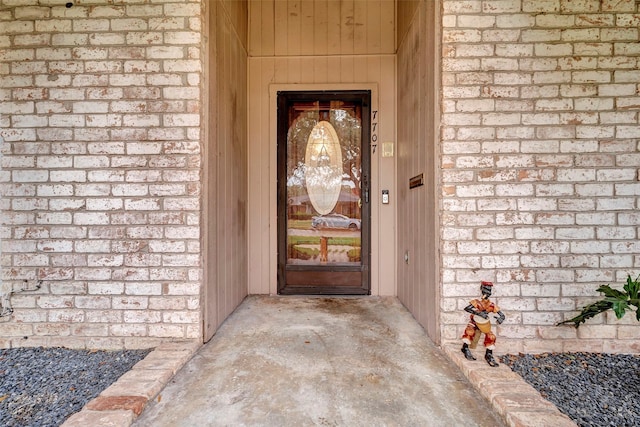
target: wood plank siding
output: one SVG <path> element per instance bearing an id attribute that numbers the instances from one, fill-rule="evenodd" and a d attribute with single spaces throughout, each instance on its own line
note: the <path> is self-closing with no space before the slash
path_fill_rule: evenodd
<path id="1" fill-rule="evenodd" d="M 249 2 L 249 161 L 249 293 L 276 293 L 276 156 L 275 95 L 278 90 L 372 89 L 372 109 L 376 111 L 376 141 L 395 142 L 395 66 L 395 6 L 393 0 L 355 1 L 310 0 L 306 1 L 255 1 Z M 372 294 L 395 295 L 395 205 L 379 205 L 379 195 L 382 188 L 394 190 L 395 184 L 395 158 L 382 158 L 380 147 L 372 154 Z"/>
<path id="2" fill-rule="evenodd" d="M 440 314 L 440 280 L 438 270 L 439 251 L 439 237 L 437 225 L 437 149 L 437 108 L 439 100 L 437 91 L 438 61 L 435 1 L 419 2 L 417 9 L 415 2 L 400 2 L 398 15 L 402 17 L 403 32 L 398 52 L 398 257 L 398 297 L 424 327 L 435 342 L 439 342 L 440 336 L 438 321 Z M 409 179 L 420 174 L 424 176 L 424 185 L 410 189 Z"/>
<path id="3" fill-rule="evenodd" d="M 216 329 L 247 295 L 247 173 L 247 6 L 246 2 L 228 1 L 209 2 L 208 19 L 208 37 L 209 49 L 207 78 L 208 108 L 207 114 L 205 156 L 206 160 L 204 186 L 206 205 L 203 217 L 205 232 L 205 274 L 204 323 L 205 341 L 211 338 Z"/>
<path id="4" fill-rule="evenodd" d="M 250 8 L 249 57 L 278 56 L 368 55 L 375 54 L 395 54 L 395 6 L 393 0 L 252 0 L 248 3 Z"/>

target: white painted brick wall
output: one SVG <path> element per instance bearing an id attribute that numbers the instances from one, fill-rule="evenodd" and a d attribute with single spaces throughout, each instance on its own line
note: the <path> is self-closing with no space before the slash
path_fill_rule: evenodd
<path id="1" fill-rule="evenodd" d="M 466 318 L 458 315 L 465 302 L 479 295 L 479 279 L 496 281 L 494 297 L 507 314 L 507 322 L 497 328 L 498 347 L 506 351 L 640 351 L 636 322 L 615 320 L 615 316 L 598 316 L 579 329 L 553 326 L 599 296 L 594 290 L 601 284 L 622 283 L 628 274 L 636 277 L 640 272 L 638 216 L 634 211 L 640 208 L 640 160 L 639 31 L 638 8 L 635 0 L 443 0 L 443 63 L 442 164 L 446 169 L 442 176 L 443 316 L 442 335 L 445 340 L 459 340 Z M 504 248 L 517 248 L 513 253 L 504 253 Z"/>
<path id="2" fill-rule="evenodd" d="M 14 321 L 2 324 L 0 342 L 16 346 L 47 345 L 118 348 L 150 346 L 165 338 L 201 338 L 199 297 L 201 284 L 199 174 L 200 157 L 201 72 L 201 1 L 174 0 L 114 2 L 97 0 L 65 8 L 65 2 L 44 0 L 23 1 L 0 0 L 0 141 L 3 153 L 0 192 L 2 199 L 2 281 L 43 280 L 42 290 L 14 296 Z"/>
<path id="3" fill-rule="evenodd" d="M 202 65 L 200 1 L 131 0 L 121 4 L 97 0 L 68 9 L 61 2 L 49 0 L 0 0 L 0 119 L 3 157 L 0 178 L 2 218 L 2 280 L 14 281 L 44 279 L 41 291 L 14 297 L 15 323 L 3 323 L 1 342 L 13 345 L 140 347 L 164 338 L 200 338 L 200 177 L 199 162 Z M 457 341 L 467 318 L 461 311 L 468 300 L 479 295 L 478 280 L 496 281 L 495 299 L 507 312 L 507 322 L 498 328 L 499 346 L 521 351 L 570 350 L 640 351 L 634 324 L 608 315 L 595 319 L 581 332 L 552 325 L 594 298 L 599 284 L 623 281 L 626 275 L 640 273 L 640 246 L 637 233 L 640 186 L 640 126 L 638 12 L 635 0 L 443 0 L 442 210 L 442 337 Z"/>

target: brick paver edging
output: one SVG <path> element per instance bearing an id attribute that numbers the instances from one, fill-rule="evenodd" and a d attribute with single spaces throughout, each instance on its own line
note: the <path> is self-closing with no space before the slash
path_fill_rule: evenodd
<path id="1" fill-rule="evenodd" d="M 543 398 L 541 394 L 524 380 L 521 376 L 515 373 L 507 366 L 502 364 L 498 367 L 491 367 L 483 360 L 483 354 L 476 354 L 478 361 L 469 361 L 464 358 L 459 345 L 451 344 L 446 344 L 441 347 L 444 352 L 462 371 L 475 388 L 493 407 L 496 412 L 501 415 L 510 427 L 543 427 L 547 426 L 560 427 L 577 427 L 576 423 L 567 416 L 559 411 L 555 405 Z"/>
<path id="2" fill-rule="evenodd" d="M 77 413 L 71 416 L 62 426 L 67 427 L 105 426 L 114 427 L 129 427 L 151 399 L 156 398 L 167 383 L 199 349 L 202 344 L 192 341 L 180 341 L 160 345 L 141 361 Z M 570 418 L 560 412 L 555 405 L 544 399 L 541 394 L 503 363 L 497 368 L 488 367 L 479 353 L 476 362 L 466 360 L 457 345 L 447 344 L 442 347 L 443 352 L 458 366 L 474 387 L 493 407 L 511 427 L 540 427 L 544 426 L 565 427 L 577 426 Z"/>
<path id="3" fill-rule="evenodd" d="M 170 380 L 192 357 L 202 344 L 194 341 L 177 341 L 159 345 L 142 360 L 94 399 L 87 403 L 80 412 L 74 414 L 61 426 L 66 427 L 106 426 L 111 427 L 127 427 L 131 425 L 149 401 L 155 398 Z"/>

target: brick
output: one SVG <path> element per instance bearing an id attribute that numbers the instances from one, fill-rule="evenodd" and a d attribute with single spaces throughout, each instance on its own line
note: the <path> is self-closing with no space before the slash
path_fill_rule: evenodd
<path id="1" fill-rule="evenodd" d="M 43 73 L 47 73 L 46 63 L 42 61 L 38 61 L 36 62 L 13 62 L 11 65 L 11 73 L 15 75 L 18 74 L 28 74 Z"/>
<path id="2" fill-rule="evenodd" d="M 545 42 L 558 42 L 561 38 L 562 31 L 558 29 L 531 29 L 529 30 L 523 30 L 521 35 L 522 41 L 526 43 Z M 544 48 L 548 49 L 553 45 L 539 43 L 540 49 Z M 572 45 L 564 43 L 566 44 L 561 44 L 561 47 L 566 50 L 568 46 Z"/>
<path id="3" fill-rule="evenodd" d="M 516 338 L 520 338 L 524 339 L 537 338 L 537 328 L 531 326 L 509 325 L 502 324 L 499 335 L 501 339 Z"/>
<path id="4" fill-rule="evenodd" d="M 536 56 L 540 57 L 549 56 L 567 56 L 573 54 L 573 45 L 566 43 L 550 44 L 540 43 L 536 43 L 534 46 L 534 51 Z"/>
<path id="5" fill-rule="evenodd" d="M 52 127 L 83 127 L 85 124 L 85 116 L 78 114 L 74 115 L 70 114 L 53 114 L 49 116 L 48 124 Z"/>
<path id="6" fill-rule="evenodd" d="M 616 27 L 638 27 L 640 24 L 640 14 L 616 14 Z"/>
<path id="7" fill-rule="evenodd" d="M 122 19 L 110 19 L 110 26 L 112 31 L 135 31 L 146 30 L 148 27 L 147 21 L 145 19 L 135 18 L 126 18 Z M 124 16 L 119 13 L 118 16 Z"/>
<path id="8" fill-rule="evenodd" d="M 517 73 L 499 72 L 494 75 L 494 83 L 497 85 L 517 85 L 532 84 L 532 75 L 528 73 Z"/>
<path id="9" fill-rule="evenodd" d="M 183 59 L 185 55 L 184 48 L 180 46 L 152 46 L 147 49 L 146 56 L 151 59 Z"/>
<path id="10" fill-rule="evenodd" d="M 494 27 L 496 19 L 494 16 L 486 15 L 459 15 L 457 21 L 458 27 L 467 28 L 481 28 Z"/>
<path id="11" fill-rule="evenodd" d="M 568 255 L 560 257 L 561 263 L 562 268 L 597 268 L 600 262 L 598 257 L 594 255 Z"/>
<path id="12" fill-rule="evenodd" d="M 155 324 L 153 325 L 149 325 L 149 336 L 154 337 L 174 338 L 178 338 L 184 336 L 184 328 L 178 325 L 160 324 Z"/>
<path id="13" fill-rule="evenodd" d="M 444 71 L 472 71 L 480 69 L 480 59 L 444 59 L 442 62 L 442 67 Z"/>
<path id="14" fill-rule="evenodd" d="M 132 127 L 156 127 L 160 126 L 160 118 L 158 115 L 148 114 L 126 114 L 122 116 L 122 122 L 123 126 Z"/>
<path id="15" fill-rule="evenodd" d="M 124 283 L 111 282 L 107 283 L 89 282 L 88 285 L 88 293 L 92 295 L 120 295 L 124 293 Z"/>
<path id="16" fill-rule="evenodd" d="M 640 135 L 640 126 L 636 125 L 637 126 L 616 126 L 616 136 L 619 138 L 638 138 Z"/>
<path id="17" fill-rule="evenodd" d="M 633 0 L 602 0 L 602 11 L 609 12 L 631 12 L 635 11 L 635 5 Z"/>
<path id="18" fill-rule="evenodd" d="M 616 105 L 619 110 L 636 109 L 640 108 L 640 101 L 636 98 L 620 98 L 616 99 Z"/>
<path id="19" fill-rule="evenodd" d="M 35 31 L 43 33 L 56 32 L 71 32 L 72 28 L 72 24 L 71 20 L 52 19 L 50 20 L 39 20 L 35 21 Z"/>
<path id="20" fill-rule="evenodd" d="M 127 5 L 125 10 L 127 16 L 142 16 L 140 17 L 155 16 L 162 15 L 163 11 L 163 5 Z"/>
<path id="21" fill-rule="evenodd" d="M 84 100 L 84 90 L 75 88 L 67 88 L 61 89 L 57 88 L 53 88 L 48 90 L 50 97 L 59 101 L 64 100 Z"/>
<path id="22" fill-rule="evenodd" d="M 581 26 L 610 27 L 615 26 L 615 16 L 611 14 L 579 14 L 575 16 L 575 23 L 577 26 Z"/>
<path id="23" fill-rule="evenodd" d="M 166 32 L 165 35 L 164 42 L 170 45 L 174 45 L 176 44 L 180 45 L 193 44 L 199 44 L 201 40 L 200 33 L 198 32 L 182 31 Z"/>
<path id="24" fill-rule="evenodd" d="M 576 17 L 572 14 L 540 14 L 536 16 L 536 27 L 562 28 L 566 28 L 574 26 L 574 22 L 576 21 Z"/>
<path id="25" fill-rule="evenodd" d="M 111 85 L 116 86 L 145 86 L 145 76 L 142 74 L 112 74 L 108 76 L 110 86 Z"/>
<path id="26" fill-rule="evenodd" d="M 486 29 L 481 32 L 480 40 L 484 42 L 515 42 L 520 40 L 521 34 L 521 30 L 511 29 Z"/>
<path id="27" fill-rule="evenodd" d="M 92 213 L 88 213 L 78 212 L 73 214 L 73 219 L 75 224 L 80 225 L 101 225 L 109 224 L 109 218 L 107 214 L 98 212 Z"/>
<path id="28" fill-rule="evenodd" d="M 155 61 L 128 60 L 124 62 L 124 73 L 137 73 L 160 72 L 160 63 Z"/>
<path id="29" fill-rule="evenodd" d="M 32 78 L 29 76 L 9 76 L 7 77 L 0 77 L 0 87 L 7 88 L 26 86 L 32 86 Z"/>
<path id="30" fill-rule="evenodd" d="M 53 34 L 51 37 L 51 46 L 77 46 L 84 45 L 88 43 L 88 34 Z"/>
<path id="31" fill-rule="evenodd" d="M 86 406 L 86 410 L 93 411 L 118 411 L 122 410 L 127 411 L 132 411 L 136 416 L 140 414 L 148 401 L 147 397 L 139 396 L 98 396 L 98 397 L 89 402 Z"/>
<path id="32" fill-rule="evenodd" d="M 610 72 L 605 71 L 574 71 L 572 74 L 572 83 L 608 83 L 612 81 Z"/>
<path id="33" fill-rule="evenodd" d="M 522 5 L 522 10 L 525 12 L 542 12 L 547 13 L 560 11 L 560 0 L 523 0 Z"/>
<path id="34" fill-rule="evenodd" d="M 542 99 L 535 102 L 535 109 L 538 111 L 564 111 L 573 109 L 573 100 L 569 99 Z"/>
<path id="35" fill-rule="evenodd" d="M 125 34 L 109 33 L 94 33 L 89 35 L 89 44 L 97 46 L 110 45 L 121 45 L 125 43 Z"/>
<path id="36" fill-rule="evenodd" d="M 561 31 L 561 40 L 568 41 L 600 41 L 600 32 L 598 29 L 588 28 L 582 28 L 578 29 L 574 28 L 568 28 Z"/>
<path id="37" fill-rule="evenodd" d="M 134 411 L 127 409 L 120 409 L 116 410 L 109 410 L 99 411 L 83 410 L 70 416 L 64 423 L 65 427 L 80 427 L 90 425 L 129 425 L 133 423 L 134 418 Z"/>
<path id="38" fill-rule="evenodd" d="M 598 91 L 599 95 L 604 96 L 633 96 L 635 93 L 635 84 L 604 84 L 598 86 Z M 627 79 L 621 75 L 620 74 L 620 78 Z M 618 76 L 613 78 L 617 80 Z M 603 114 L 608 114 L 606 113 L 600 113 Z"/>
<path id="39" fill-rule="evenodd" d="M 109 309 L 111 306 L 111 298 L 104 296 L 75 296 L 75 305 L 77 308 L 96 309 Z M 91 333 L 95 335 L 95 332 Z"/>
<path id="40" fill-rule="evenodd" d="M 99 267 L 104 266 L 123 266 L 123 259 L 124 259 L 122 255 L 105 255 L 89 254 L 87 260 L 87 266 L 95 266 Z"/>
<path id="41" fill-rule="evenodd" d="M 607 29 L 602 29 L 601 31 L 600 40 L 604 42 L 611 41 L 630 41 L 637 40 L 638 36 L 638 32 L 637 28 L 609 28 Z"/>
<path id="42" fill-rule="evenodd" d="M 144 59 L 144 55 L 145 49 L 142 47 L 129 46 L 125 47 L 116 46 L 108 48 L 108 55 L 110 59 Z"/>
<path id="43" fill-rule="evenodd" d="M 200 114 L 165 114 L 163 117 L 163 123 L 168 126 L 200 126 Z"/>
<path id="44" fill-rule="evenodd" d="M 598 227 L 596 230 L 596 238 L 603 240 L 629 240 L 635 238 L 635 229 L 631 227 Z"/>
<path id="45" fill-rule="evenodd" d="M 614 69 L 633 69 L 636 65 L 636 59 L 624 56 L 617 57 L 616 55 L 612 57 L 598 57 L 598 68 L 605 69 L 609 68 Z"/>
<path id="46" fill-rule="evenodd" d="M 587 12 L 592 13 L 600 11 L 600 0 L 590 0 L 574 1 L 562 0 L 560 10 L 563 12 Z"/>
<path id="47" fill-rule="evenodd" d="M 185 16 L 189 17 L 196 16 L 200 13 L 200 7 L 197 3 L 189 4 L 174 4 L 168 3 L 164 5 L 164 15 L 169 16 Z"/>
<path id="48" fill-rule="evenodd" d="M 159 32 L 148 32 L 130 32 L 126 34 L 126 44 L 131 45 L 159 45 L 163 43 L 163 33 Z"/>
<path id="49" fill-rule="evenodd" d="M 72 111 L 72 107 L 69 102 L 47 101 L 40 101 L 35 104 L 36 110 L 39 114 L 65 113 L 68 113 Z"/>
<path id="50" fill-rule="evenodd" d="M 625 111 L 621 112 L 603 112 L 599 113 L 600 118 L 600 122 L 604 124 L 630 123 L 635 122 L 635 113 L 630 111 Z"/>
<path id="51" fill-rule="evenodd" d="M 149 29 L 157 31 L 160 30 L 183 30 L 187 29 L 186 24 L 185 18 L 181 17 L 173 17 L 165 16 L 161 18 L 153 18 L 149 19 Z"/>
<path id="52" fill-rule="evenodd" d="M 72 49 L 72 56 L 74 59 L 87 60 L 102 60 L 107 59 L 108 54 L 108 50 L 106 48 L 96 47 L 77 47 Z"/>
<path id="53" fill-rule="evenodd" d="M 109 331 L 111 336 L 137 336 L 142 337 L 147 336 L 147 326 L 144 324 L 119 324 L 110 326 Z"/>
<path id="54" fill-rule="evenodd" d="M 72 221 L 72 215 L 67 212 L 60 213 L 56 212 L 54 213 L 39 213 L 36 217 L 36 223 L 41 224 L 70 224 Z"/>
<path id="55" fill-rule="evenodd" d="M 533 56 L 533 44 L 520 44 L 516 45 L 510 44 L 497 44 L 495 48 L 496 55 L 502 57 L 528 57 Z"/>
<path id="56" fill-rule="evenodd" d="M 575 253 L 605 253 L 609 252 L 609 242 L 590 242 L 586 243 L 582 242 L 571 242 L 571 250 Z M 591 236 L 593 236 L 590 232 L 589 234 Z M 594 238 L 590 237 L 588 238 Z"/>
<path id="57" fill-rule="evenodd" d="M 84 311 L 80 310 L 64 309 L 57 309 L 53 310 L 48 310 L 48 320 L 51 322 L 65 323 L 66 322 L 71 323 L 84 321 Z"/>
<path id="58" fill-rule="evenodd" d="M 163 61 L 163 71 L 172 73 L 181 72 L 188 72 L 192 73 L 201 71 L 201 64 L 199 60 L 168 59 Z"/>

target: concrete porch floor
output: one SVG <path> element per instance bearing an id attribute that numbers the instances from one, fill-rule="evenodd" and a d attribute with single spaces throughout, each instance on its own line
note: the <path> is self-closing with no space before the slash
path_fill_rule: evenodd
<path id="1" fill-rule="evenodd" d="M 289 297 L 252 296 L 246 299 L 227 320 L 210 342 L 204 345 L 194 341 L 175 341 L 162 344 L 64 423 L 63 427 L 102 426 L 106 427 L 153 426 L 203 427 L 208 426 L 434 426 L 501 426 L 522 427 L 576 427 L 575 423 L 507 366 L 489 367 L 482 359 L 482 351 L 477 351 L 478 361 L 464 359 L 458 341 L 439 348 L 433 345 L 419 325 L 396 298 L 361 297 L 357 298 Z"/>
<path id="2" fill-rule="evenodd" d="M 328 426 L 503 426 L 504 422 L 474 389 L 462 373 L 428 338 L 409 312 L 394 298 L 255 297 L 248 297 L 223 325 L 211 341 L 202 347 L 154 400 L 149 403 L 134 426 L 240 426 L 244 425 L 285 426 L 323 425 Z"/>

